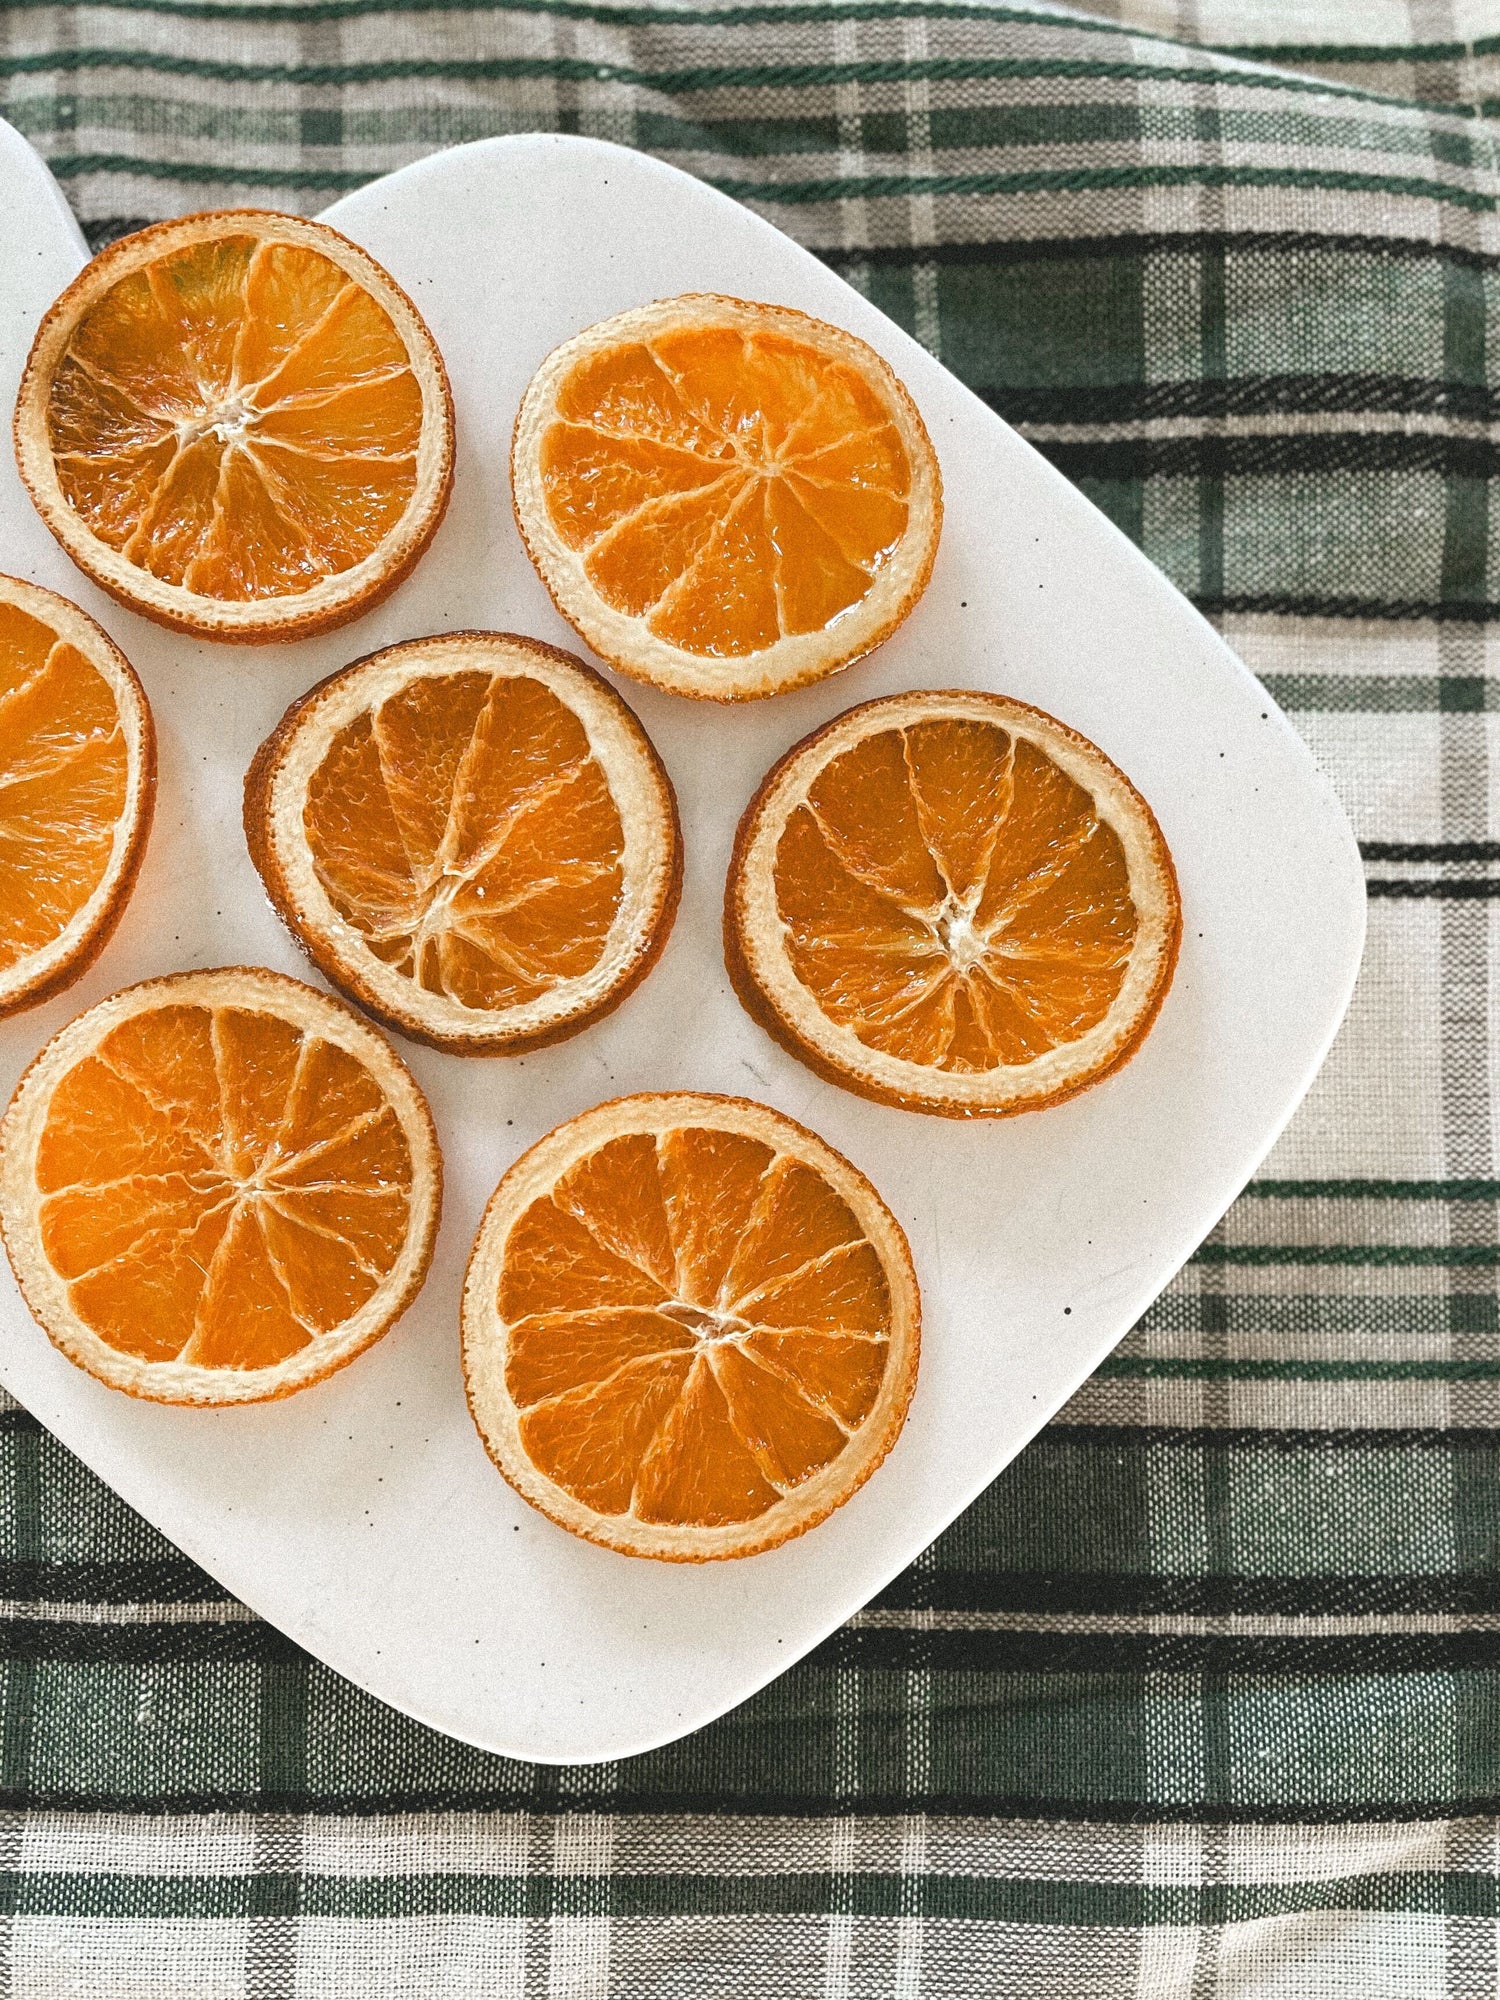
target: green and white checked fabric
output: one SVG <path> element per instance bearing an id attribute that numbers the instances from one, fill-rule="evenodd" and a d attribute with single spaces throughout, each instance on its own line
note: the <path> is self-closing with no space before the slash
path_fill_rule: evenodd
<path id="1" fill-rule="evenodd" d="M 532 1770 L 443 1741 L 352 1690 L 228 1600 L 16 1409 L 0 1409 L 0 1996 L 244 2000 L 572 1996 L 579 2000 L 1052 2000 L 1493 2000 L 1500 1982 L 1500 436 L 1500 0 L 1098 0 L 1094 14 L 965 0 L 15 0 L 0 10 L 0 107 L 48 156 L 95 241 L 183 208 L 250 199 L 308 210 L 439 145 L 529 128 L 582 131 L 645 148 L 731 191 L 814 249 L 933 349 L 1114 517 L 1217 623 L 1296 720 L 1350 807 L 1369 867 L 1371 938 L 1351 1021 L 1262 1177 L 1064 1415 L 918 1564 L 814 1656 L 735 1714 L 680 1745 L 610 1767 Z"/>
<path id="2" fill-rule="evenodd" d="M 1494 1833 L 1468 1822 L 1350 1827 L 1329 1832 L 918 1818 L 681 1816 L 574 1811 L 359 1820 L 232 1815 L 163 1819 L 34 1815 L 6 1834 L 13 1895 L 7 1970 L 15 1994 L 219 1999 L 223 1994 L 457 1996 L 587 1996 L 587 2000 L 824 2000 L 824 1996 L 1012 1995 L 1031 2000 L 1235 1993 L 1300 2000 L 1494 1991 Z"/>

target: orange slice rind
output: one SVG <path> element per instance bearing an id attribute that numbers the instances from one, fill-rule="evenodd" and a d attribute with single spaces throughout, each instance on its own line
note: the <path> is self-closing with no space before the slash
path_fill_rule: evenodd
<path id="1" fill-rule="evenodd" d="M 78 607 L 59 595 L 18 579 L 0 575 L 0 1017 L 33 1005 L 70 985 L 88 968 L 113 933 L 134 885 L 150 827 L 156 784 L 155 736 L 149 705 L 136 673 L 100 627 Z"/>
<path id="2" fill-rule="evenodd" d="M 417 640 L 386 649 L 334 674 L 294 704 L 258 754 L 245 781 L 247 843 L 274 907 L 325 977 L 382 1021 L 414 1039 L 457 1053 L 514 1053 L 563 1039 L 613 1010 L 646 975 L 664 947 L 677 908 L 682 862 L 675 797 L 665 769 L 633 713 L 595 671 L 556 649 L 516 635 L 474 632 Z"/>
<path id="3" fill-rule="evenodd" d="M 548 355 L 529 383 L 518 413 L 511 449 L 516 520 L 533 562 L 558 608 L 595 652 L 616 669 L 679 694 L 722 700 L 759 698 L 815 681 L 862 657 L 890 635 L 915 606 L 931 574 L 941 523 L 941 480 L 930 438 L 912 398 L 886 362 L 855 335 L 791 309 L 707 294 L 656 301 L 587 328 Z"/>
<path id="4" fill-rule="evenodd" d="M 324 223 L 248 208 L 201 214 L 155 225 L 107 246 L 43 316 L 23 374 L 14 417 L 18 469 L 43 519 L 77 566 L 124 604 L 161 624 L 212 639 L 249 642 L 299 639 L 361 615 L 404 579 L 430 542 L 447 503 L 453 468 L 453 415 L 446 374 L 433 337 L 407 295 L 367 253 Z"/>
<path id="5" fill-rule="evenodd" d="M 1171 855 L 1150 806 L 1098 746 L 1042 711 L 995 694 L 956 691 L 906 693 L 852 708 L 796 745 L 767 775 L 741 820 L 725 893 L 725 962 L 741 1003 L 780 1044 L 826 1078 L 875 1101 L 956 1117 L 999 1116 L 1054 1104 L 1098 1082 L 1131 1060 L 1154 1022 L 1174 975 L 1181 932 L 1180 897 Z"/>
<path id="6" fill-rule="evenodd" d="M 441 1204 L 441 1160 L 423 1094 L 384 1039 L 340 1002 L 265 969 L 231 968 L 156 979 L 115 994 L 76 1018 L 48 1043 L 23 1077 L 0 1126 L 0 1232 L 30 1312 L 67 1357 L 106 1384 L 151 1401 L 215 1405 L 281 1398 L 328 1376 L 382 1336 L 417 1294 L 429 1265 Z"/>
<path id="7" fill-rule="evenodd" d="M 523 1498 L 570 1532 L 627 1554 L 681 1562 L 734 1558 L 772 1548 L 814 1526 L 851 1497 L 887 1455 L 904 1422 L 916 1377 L 920 1328 L 919 1294 L 904 1233 L 871 1184 L 834 1149 L 791 1119 L 746 1099 L 670 1092 L 614 1099 L 560 1126 L 511 1166 L 488 1205 L 467 1269 L 462 1309 L 464 1371 L 471 1412 L 492 1460 Z"/>

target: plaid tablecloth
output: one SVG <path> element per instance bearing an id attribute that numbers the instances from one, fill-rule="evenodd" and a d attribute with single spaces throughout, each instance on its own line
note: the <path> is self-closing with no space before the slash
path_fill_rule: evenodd
<path id="1" fill-rule="evenodd" d="M 642 146 L 730 191 L 806 243 L 911 330 L 1078 482 L 1220 626 L 1294 717 L 1350 807 L 1369 867 L 1371 942 L 1350 1021 L 1316 1089 L 1259 1180 L 1065 1415 L 913 1569 L 812 1658 L 725 1721 L 666 1751 L 604 1768 L 537 1770 L 474 1753 L 394 1716 L 295 1651 L 150 1532 L 18 1409 L 0 1413 L 0 1994 L 105 2000 L 550 1994 L 594 2000 L 904 2000 L 1492 1996 L 1500 1877 L 1500 1235 L 1500 813 L 1495 715 L 1500 703 L 1500 0 L 1103 0 L 1095 16 L 976 0 L 777 0 L 777 5 L 570 0 L 14 0 L 0 10 L 2 108 L 48 157 L 96 243 L 141 220 L 247 198 L 306 210 L 427 150 L 477 136 L 545 127 Z"/>

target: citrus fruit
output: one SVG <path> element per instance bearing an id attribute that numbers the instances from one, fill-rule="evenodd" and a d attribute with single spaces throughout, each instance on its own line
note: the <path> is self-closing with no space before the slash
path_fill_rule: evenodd
<path id="1" fill-rule="evenodd" d="M 0 1127 L 0 1228 L 23 1296 L 40 1325 L 69 1358 L 107 1384 L 144 1398 L 172 1403 L 223 1404 L 279 1398 L 327 1376 L 383 1334 L 417 1294 L 430 1259 L 440 1208 L 441 1164 L 431 1120 L 420 1090 L 383 1038 L 340 1003 L 268 970 L 237 968 L 174 975 L 123 990 L 79 1016 L 48 1043 L 23 1078 Z"/>
<path id="2" fill-rule="evenodd" d="M 462 1304 L 464 1370 L 471 1410 L 491 1458 L 523 1497 L 568 1530 L 628 1554 L 687 1562 L 750 1555 L 806 1531 L 849 1498 L 883 1460 L 902 1427 L 916 1378 L 920 1301 L 904 1233 L 869 1182 L 823 1140 L 779 1113 L 740 1098 L 685 1093 L 636 1095 L 605 1103 L 560 1126 L 511 1166 L 488 1205 L 469 1264 Z"/>
<path id="3" fill-rule="evenodd" d="M 941 525 L 941 484 L 935 453 L 914 402 L 885 361 L 854 335 L 793 310 L 711 295 L 687 295 L 634 309 L 590 327 L 548 355 L 530 382 L 519 410 L 512 448 L 513 494 L 521 534 L 553 601 L 595 652 L 617 669 L 678 693 L 730 701 L 768 695 L 824 677 L 871 651 L 907 617 L 929 580 Z"/>
<path id="4" fill-rule="evenodd" d="M 37 1002 L 77 980 L 107 942 L 127 902 L 142 857 L 152 815 L 156 779 L 154 730 L 147 698 L 133 670 L 97 624 L 69 600 L 21 580 L 0 575 L 0 1017 Z"/>
<path id="5" fill-rule="evenodd" d="M 556 648 L 512 635 L 474 632 L 417 640 L 381 651 L 331 676 L 294 705 L 259 752 L 246 781 L 245 822 L 250 849 L 275 908 L 327 978 L 387 1023 L 416 1039 L 458 1053 L 509 1053 L 562 1039 L 614 1008 L 652 967 L 672 926 L 682 874 L 675 796 L 659 759 L 632 712 L 595 672 Z"/>
<path id="6" fill-rule="evenodd" d="M 825 1077 L 863 1096 L 911 1109 L 957 1116 L 998 1116 L 1052 1104 L 1095 1083 L 1128 1061 L 1149 1031 L 1173 977 L 1180 935 L 1180 900 L 1170 853 L 1150 807 L 1103 751 L 1044 712 L 996 694 L 916 691 L 853 707 L 794 747 L 769 773 L 741 819 L 725 897 L 726 964 L 743 1005 L 781 1044 Z"/>
<path id="7" fill-rule="evenodd" d="M 218 640 L 265 641 L 299 638 L 358 617 L 407 575 L 434 535 L 452 480 L 453 415 L 443 361 L 413 304 L 374 259 L 328 226 L 266 210 L 203 213 L 156 225 L 114 242 L 84 269 L 42 319 L 23 376 L 14 419 L 19 471 L 46 523 L 75 563 L 128 607 L 169 626 Z"/>

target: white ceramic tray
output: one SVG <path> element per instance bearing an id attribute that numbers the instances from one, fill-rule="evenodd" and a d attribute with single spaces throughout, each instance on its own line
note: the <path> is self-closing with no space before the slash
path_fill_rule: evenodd
<path id="1" fill-rule="evenodd" d="M 874 658 L 811 690 L 731 711 L 624 686 L 678 786 L 688 862 L 681 913 L 663 962 L 619 1013 L 561 1048 L 517 1060 L 468 1060 L 402 1047 L 436 1111 L 448 1171 L 444 1228 L 424 1295 L 395 1331 L 347 1371 L 283 1404 L 211 1413 L 150 1407 L 98 1386 L 53 1350 L 0 1276 L 0 1380 L 85 1462 L 227 1588 L 344 1676 L 442 1731 L 522 1759 L 589 1762 L 647 1749 L 703 1725 L 791 1665 L 910 1562 L 1066 1401 L 1186 1259 L 1262 1159 L 1315 1074 L 1346 1006 L 1362 946 L 1364 896 L 1357 852 L 1339 805 L 1273 702 L 1180 596 L 1080 494 L 913 342 L 823 266 L 740 206 L 651 159 L 586 139 L 529 137 L 486 141 L 430 158 L 344 199 L 328 215 L 394 272 L 427 317 L 450 367 L 458 414 L 458 475 L 450 514 L 416 574 L 380 610 L 325 639 L 279 649 L 214 648 L 160 632 L 97 595 L 60 554 L 0 461 L 0 566 L 71 594 L 101 619 L 142 673 L 161 731 L 161 791 L 148 859 L 120 933 L 83 982 L 57 1000 L 0 1026 L 0 1093 L 64 1019 L 118 985 L 184 967 L 256 961 L 313 979 L 269 913 L 240 838 L 239 785 L 250 755 L 291 698 L 338 664 L 393 640 L 468 625 L 517 629 L 577 649 L 528 564 L 510 516 L 506 450 L 521 389 L 546 351 L 585 324 L 650 298 L 704 288 L 793 305 L 845 325 L 885 353 L 921 405 L 942 461 L 948 513 L 933 584 L 912 619 Z M 484 1200 L 513 1156 L 560 1120 L 614 1093 L 668 1086 L 748 1093 L 808 1122 L 868 1172 L 908 1229 L 924 1296 L 923 1366 L 907 1429 L 885 1467 L 836 1517 L 784 1549 L 739 1563 L 683 1568 L 627 1559 L 574 1540 L 523 1505 L 488 1464 L 463 1405 L 455 1324 L 460 1276 Z M 869 1105 L 820 1082 L 773 1046 L 734 1002 L 719 956 L 720 897 L 734 824 L 762 772 L 792 741 L 854 701 L 922 685 L 994 687 L 1048 708 L 1102 744 L 1154 804 L 1180 867 L 1186 938 L 1174 989 L 1143 1051 L 1120 1076 L 1058 1110 L 972 1128 Z M 8 412 L 36 318 L 86 255 L 55 184 L 24 142 L 0 126 L 0 410 Z"/>

